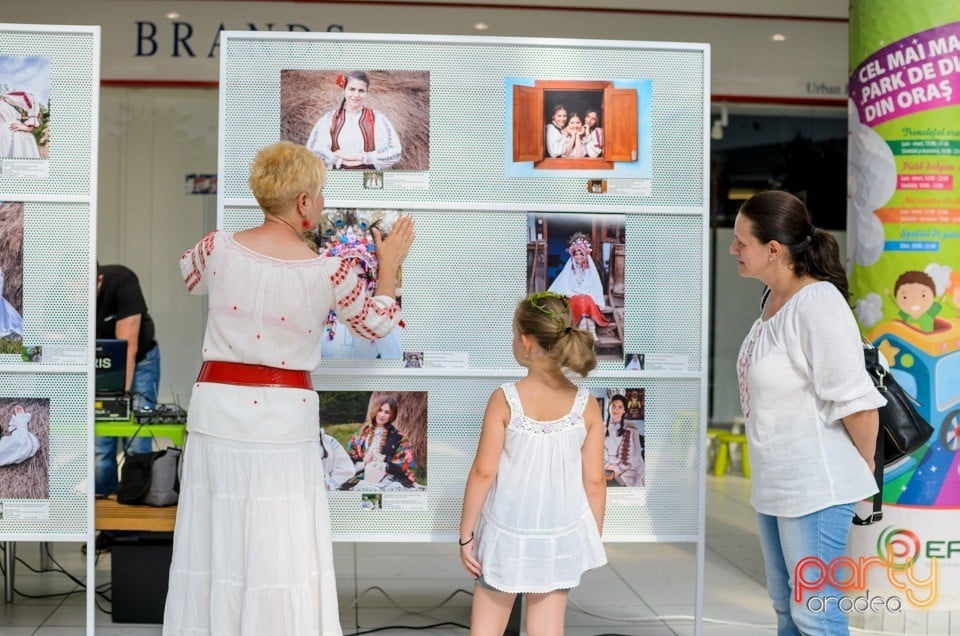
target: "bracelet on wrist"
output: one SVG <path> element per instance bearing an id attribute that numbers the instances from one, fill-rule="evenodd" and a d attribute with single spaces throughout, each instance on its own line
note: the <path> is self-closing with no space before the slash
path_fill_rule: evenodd
<path id="1" fill-rule="evenodd" d="M 471 535 L 469 539 L 465 541 L 463 541 L 458 538 L 458 542 L 461 547 L 465 546 L 472 542 L 474 539 L 474 535 L 472 532 Z"/>

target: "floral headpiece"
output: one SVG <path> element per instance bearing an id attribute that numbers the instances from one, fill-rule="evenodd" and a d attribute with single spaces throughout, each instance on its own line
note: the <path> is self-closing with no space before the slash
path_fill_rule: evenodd
<path id="1" fill-rule="evenodd" d="M 568 298 L 555 292 L 547 291 L 543 291 L 529 295 L 526 300 L 531 306 L 550 318 L 557 324 L 558 331 L 561 332 L 569 328 L 567 324 L 570 310 Z M 543 302 L 548 299 L 555 299 L 560 300 L 564 308 L 563 313 L 550 309 Z"/>
<path id="2" fill-rule="evenodd" d="M 588 256 L 592 253 L 592 245 L 587 236 L 587 235 L 581 232 L 578 232 L 572 235 L 568 243 L 568 247 L 566 251 L 573 257 L 575 251 L 579 250 Z"/>
<path id="3" fill-rule="evenodd" d="M 346 87 L 347 83 L 346 75 L 341 73 L 337 75 L 336 80 L 335 80 L 338 87 L 342 89 Z"/>
<path id="4" fill-rule="evenodd" d="M 323 252 L 324 256 L 338 257 L 344 260 L 354 261 L 360 264 L 368 274 L 375 278 L 378 270 L 378 261 L 375 251 L 375 244 L 366 237 L 358 237 L 352 234 L 345 234 L 338 237 L 333 244 L 328 246 Z"/>

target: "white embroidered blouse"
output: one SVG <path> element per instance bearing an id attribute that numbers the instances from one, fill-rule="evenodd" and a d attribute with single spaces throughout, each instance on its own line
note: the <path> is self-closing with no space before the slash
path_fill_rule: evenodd
<path id="1" fill-rule="evenodd" d="M 374 340 L 389 332 L 400 320 L 400 311 L 393 298 L 386 296 L 368 297 L 364 281 L 358 280 L 350 266 L 339 258 L 324 257 L 302 260 L 282 260 L 258 254 L 233 240 L 232 234 L 215 231 L 183 254 L 179 265 L 190 294 L 208 294 L 208 316 L 202 351 L 203 361 L 224 361 L 310 371 L 319 365 L 324 324 L 331 309 L 335 309 L 342 322 L 358 337 Z M 279 443 L 292 443 L 319 440 L 317 393 L 302 389 L 195 383 L 188 413 L 188 431 L 234 440 Z"/>
<path id="2" fill-rule="evenodd" d="M 767 320 L 757 319 L 743 342 L 738 358 L 738 379 L 752 469 L 750 502 L 758 512 L 772 516 L 799 517 L 831 506 L 861 500 L 877 492 L 874 477 L 844 428 L 841 419 L 856 412 L 877 408 L 886 404 L 865 371 L 859 331 L 846 301 L 832 283 L 821 281 L 804 286 Z"/>

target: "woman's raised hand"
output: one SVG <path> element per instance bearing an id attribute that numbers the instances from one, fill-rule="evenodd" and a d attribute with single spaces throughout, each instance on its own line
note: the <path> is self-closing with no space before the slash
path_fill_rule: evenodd
<path id="1" fill-rule="evenodd" d="M 400 217 L 394 225 L 388 236 L 384 238 L 378 228 L 374 227 L 372 231 L 379 264 L 381 278 L 385 272 L 396 272 L 403 262 L 408 253 L 415 236 L 413 219 L 408 215 Z"/>

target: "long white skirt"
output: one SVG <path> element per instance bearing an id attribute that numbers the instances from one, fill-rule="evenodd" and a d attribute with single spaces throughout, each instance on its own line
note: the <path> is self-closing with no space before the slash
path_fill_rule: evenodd
<path id="1" fill-rule="evenodd" d="M 270 444 L 237 442 L 194 433 L 189 436 L 184 454 L 183 472 L 163 630 L 163 635 L 203 635 L 293 636 L 306 635 L 341 636 L 331 543 L 329 513 L 324 483 L 319 442 L 292 444 Z"/>

